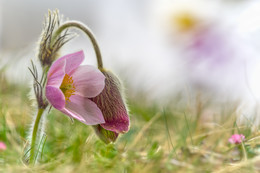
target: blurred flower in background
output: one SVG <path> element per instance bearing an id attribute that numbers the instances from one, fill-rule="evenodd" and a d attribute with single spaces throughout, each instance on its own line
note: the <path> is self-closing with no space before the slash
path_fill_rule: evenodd
<path id="1" fill-rule="evenodd" d="M 228 143 L 235 144 L 240 144 L 241 142 L 245 140 L 245 136 L 242 134 L 235 134 L 231 136 L 228 141 L 230 142 Z"/>
<path id="2" fill-rule="evenodd" d="M 183 66 L 183 76 L 186 76 L 186 83 L 204 92 L 214 92 L 227 96 L 232 97 L 242 90 L 246 90 L 245 73 L 245 61 L 249 61 L 251 57 L 248 57 L 242 46 L 246 47 L 251 45 L 242 45 L 236 43 L 242 41 L 239 36 L 234 33 L 235 24 L 231 23 L 226 24 L 229 17 L 228 13 L 232 13 L 232 9 L 227 9 L 227 4 L 222 3 L 215 1 L 209 1 L 199 0 L 191 1 L 187 0 L 183 1 L 173 1 L 166 0 L 162 1 L 158 1 L 154 8 L 157 18 L 158 18 L 156 23 L 164 27 L 159 29 L 164 34 L 165 40 L 172 45 L 172 50 L 180 53 L 180 56 L 176 57 L 171 57 L 180 59 Z"/>
<path id="3" fill-rule="evenodd" d="M 180 63 L 177 65 L 182 65 L 182 70 L 179 74 L 184 78 L 183 89 L 187 86 L 194 93 L 201 93 L 221 102 L 228 100 L 239 101 L 238 113 L 243 117 L 250 117 L 250 121 L 257 122 L 255 118 L 259 105 L 260 94 L 259 79 L 260 74 L 259 67 L 259 49 L 260 21 L 257 17 L 260 12 L 260 3 L 256 1 L 252 1 L 248 2 L 244 1 L 214 1 L 196 0 L 172 1 L 168 0 L 158 1 L 155 0 L 151 12 L 153 20 L 153 26 L 172 50 L 172 59 L 178 59 Z"/>
<path id="4" fill-rule="evenodd" d="M 259 66 L 260 24 L 259 15 L 260 3 L 256 1 L 219 1 L 197 0 L 138 0 L 128 1 L 112 0 L 108 2 L 102 1 L 74 1 L 73 6 L 69 0 L 65 0 L 61 3 L 49 0 L 42 2 L 37 2 L 29 0 L 25 2 L 15 1 L 1 1 L 2 8 L 0 12 L 2 17 L 2 30 L 0 60 L 1 66 L 10 66 L 6 72 L 8 79 L 14 82 L 25 84 L 30 77 L 26 77 L 29 59 L 35 57 L 34 45 L 41 30 L 41 23 L 44 15 L 48 9 L 58 8 L 64 16 L 74 20 L 79 20 L 87 24 L 96 34 L 106 66 L 116 72 L 125 81 L 130 92 L 144 91 L 151 100 L 156 101 L 162 104 L 176 94 L 185 93 L 187 89 L 208 95 L 217 100 L 241 100 L 247 104 L 248 109 L 255 109 L 260 98 Z M 84 48 L 88 63 L 95 64 L 94 53 L 88 40 L 83 36 L 74 40 L 62 50 L 63 54 Z M 250 111 L 244 111 L 251 116 Z M 244 110 L 243 103 L 240 108 Z"/>
<path id="5" fill-rule="evenodd" d="M 7 147 L 6 146 L 4 142 L 0 142 L 0 151 L 2 151 L 6 150 Z"/>

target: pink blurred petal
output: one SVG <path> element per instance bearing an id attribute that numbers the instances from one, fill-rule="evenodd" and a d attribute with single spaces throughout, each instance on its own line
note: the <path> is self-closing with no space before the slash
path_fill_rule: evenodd
<path id="1" fill-rule="evenodd" d="M 6 146 L 4 142 L 0 142 L 0 152 L 2 150 L 6 150 L 7 147 Z"/>
<path id="2" fill-rule="evenodd" d="M 94 125 L 102 123 L 106 122 L 105 121 L 103 117 L 102 113 L 95 103 L 88 99 L 88 98 L 80 96 L 81 95 L 72 95 L 70 98 L 70 102 L 68 102 L 66 103 L 64 113 L 76 119 L 77 119 L 83 123 L 89 125 Z"/>
<path id="3" fill-rule="evenodd" d="M 63 109 L 65 105 L 65 97 L 61 90 L 58 88 L 51 86 L 46 86 L 46 97 L 52 105 L 55 108 L 59 110 Z"/>
<path id="4" fill-rule="evenodd" d="M 80 66 L 81 62 L 82 63 L 84 59 L 84 54 L 83 50 L 70 54 L 68 54 L 58 59 L 57 61 L 62 61 L 66 60 L 66 64 L 65 71 L 66 74 L 71 75 L 71 72 Z"/>
<path id="5" fill-rule="evenodd" d="M 234 144 L 235 143 L 233 139 L 231 138 L 230 137 L 228 141 L 230 142 L 228 143 Z"/>
<path id="6" fill-rule="evenodd" d="M 47 86 L 50 85 L 57 87 L 59 87 L 61 84 L 63 80 L 65 73 L 66 59 L 62 60 L 58 59 L 60 60 L 55 61 L 52 65 L 49 70 L 48 74 L 47 78 L 48 76 Z"/>
<path id="7" fill-rule="evenodd" d="M 228 141 L 232 144 L 240 144 L 245 138 L 246 137 L 242 134 L 235 134 L 231 136 Z"/>
<path id="8" fill-rule="evenodd" d="M 86 65 L 78 67 L 74 72 L 73 70 L 72 75 L 74 82 L 76 90 L 76 94 L 87 97 L 94 97 L 101 93 L 101 92 L 104 88 L 105 84 L 105 76 L 96 68 L 92 66 Z"/>

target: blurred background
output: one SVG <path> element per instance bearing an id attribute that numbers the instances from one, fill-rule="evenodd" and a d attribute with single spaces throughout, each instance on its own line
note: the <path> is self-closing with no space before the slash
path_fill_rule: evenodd
<path id="1" fill-rule="evenodd" d="M 163 104 L 171 101 L 171 98 L 181 93 L 188 98 L 194 95 L 201 95 L 219 102 L 230 100 L 235 102 L 239 101 L 239 108 L 249 116 L 257 110 L 260 97 L 260 17 L 260 1 L 244 0 L 164 0 L 113 0 L 107 1 L 79 0 L 71 1 L 67 0 L 59 1 L 47 0 L 43 1 L 25 0 L 21 1 L 15 0 L 0 0 L 0 68 L 4 70 L 8 80 L 13 83 L 27 86 L 31 78 L 27 68 L 31 59 L 35 59 L 37 52 L 37 43 L 43 27 L 44 16 L 48 14 L 48 9 L 53 10 L 58 9 L 65 19 L 78 20 L 89 26 L 95 34 L 100 46 L 105 67 L 115 72 L 125 83 L 128 95 L 140 92 L 145 93 L 150 100 Z M 63 55 L 82 49 L 84 50 L 86 57 L 85 63 L 95 65 L 96 61 L 93 49 L 88 40 L 82 33 L 75 31 L 79 36 L 64 46 L 62 50 Z"/>

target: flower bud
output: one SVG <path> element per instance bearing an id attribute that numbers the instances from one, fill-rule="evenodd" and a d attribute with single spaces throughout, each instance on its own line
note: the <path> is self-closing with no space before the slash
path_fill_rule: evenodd
<path id="1" fill-rule="evenodd" d="M 97 96 L 91 99 L 94 103 L 95 102 L 101 111 L 104 117 L 105 121 L 106 122 L 97 127 L 94 127 L 99 137 L 105 142 L 107 141 L 111 142 L 115 141 L 119 133 L 126 133 L 129 129 L 129 118 L 128 114 L 127 107 L 124 101 L 122 87 L 121 83 L 117 77 L 111 72 L 103 69 L 100 69 L 106 78 L 105 81 L 105 86 L 102 92 Z"/>
<path id="2" fill-rule="evenodd" d="M 0 151 L 3 151 L 7 149 L 5 148 L 7 148 L 5 143 L 0 141 Z"/>

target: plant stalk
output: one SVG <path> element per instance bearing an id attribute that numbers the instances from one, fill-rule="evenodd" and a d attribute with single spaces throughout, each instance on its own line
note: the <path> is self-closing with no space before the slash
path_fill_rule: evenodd
<path id="1" fill-rule="evenodd" d="M 40 108 L 38 110 L 37 116 L 35 120 L 35 122 L 33 128 L 31 143 L 30 158 L 29 163 L 32 164 L 33 164 L 35 159 L 34 157 L 35 153 L 35 149 L 37 149 L 36 144 L 37 136 L 38 132 L 37 134 L 39 128 L 39 124 L 44 111 L 44 109 Z"/>
<path id="2" fill-rule="evenodd" d="M 84 32 L 89 38 L 90 39 L 95 51 L 96 56 L 97 60 L 97 64 L 99 69 L 103 69 L 103 65 L 101 53 L 97 42 L 94 35 L 90 29 L 87 26 L 80 22 L 76 21 L 67 21 L 58 28 L 53 35 L 52 39 L 51 39 L 54 44 L 55 41 L 62 32 L 63 31 L 68 28 L 73 27 L 77 28 Z"/>

